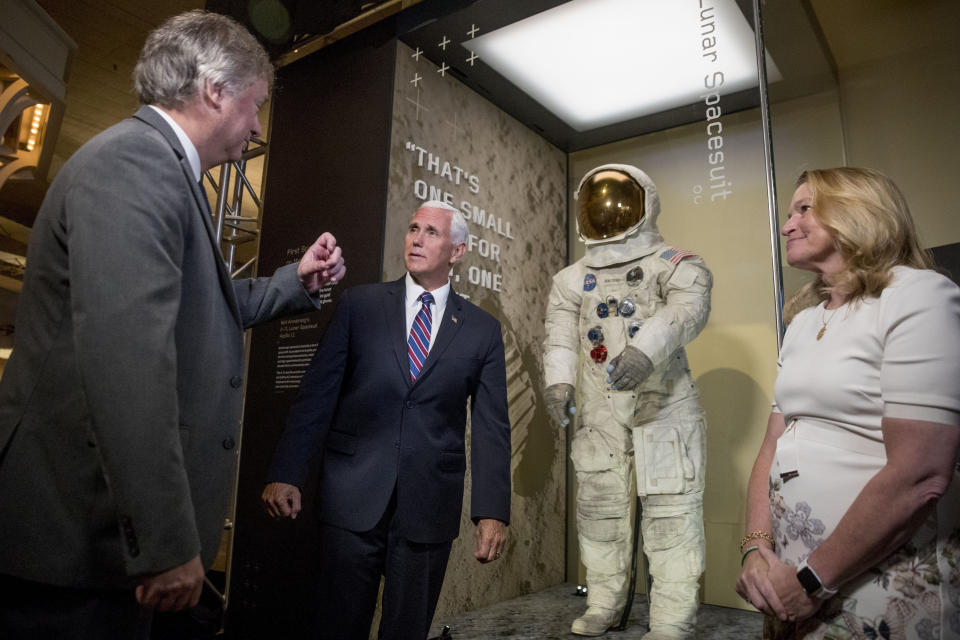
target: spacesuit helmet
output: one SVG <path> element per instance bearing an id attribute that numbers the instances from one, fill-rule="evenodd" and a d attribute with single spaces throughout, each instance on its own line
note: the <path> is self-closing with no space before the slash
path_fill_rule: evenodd
<path id="1" fill-rule="evenodd" d="M 640 181 L 628 170 L 626 165 L 604 165 L 589 172 L 580 183 L 576 196 L 577 202 L 577 225 L 580 238 L 588 244 L 618 240 L 630 234 L 643 223 L 646 212 L 645 202 L 646 196 L 645 190 Z"/>

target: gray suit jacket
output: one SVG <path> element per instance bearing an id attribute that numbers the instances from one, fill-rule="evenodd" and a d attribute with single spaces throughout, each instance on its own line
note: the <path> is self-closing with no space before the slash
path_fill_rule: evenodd
<path id="1" fill-rule="evenodd" d="M 206 204 L 175 134 L 156 112 L 146 107 L 87 142 L 62 168 L 44 200 L 31 235 L 25 280 L 18 307 L 15 347 L 0 386 L 0 572 L 50 584 L 89 587 L 128 586 L 136 575 L 162 571 L 186 562 L 200 552 L 207 567 L 216 554 L 237 460 L 241 415 L 244 328 L 283 314 L 313 310 L 315 305 L 298 281 L 295 264 L 280 268 L 273 277 L 232 282 L 222 262 Z"/>

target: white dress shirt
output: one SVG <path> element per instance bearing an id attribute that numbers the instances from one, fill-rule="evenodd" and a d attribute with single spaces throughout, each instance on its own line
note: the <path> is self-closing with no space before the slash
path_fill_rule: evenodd
<path id="1" fill-rule="evenodd" d="M 188 136 L 173 118 L 161 108 L 154 105 L 147 105 L 161 115 L 173 130 L 185 151 L 189 163 L 193 172 L 195 181 L 199 182 L 201 178 L 201 169 L 199 155 L 197 149 Z"/>
<path id="2" fill-rule="evenodd" d="M 432 317 L 430 341 L 428 347 L 428 353 L 433 344 L 441 323 L 451 288 L 449 280 L 444 285 L 430 292 L 434 299 L 430 309 Z M 415 282 L 408 272 L 405 277 L 406 336 L 409 336 L 414 320 L 422 305 L 418 297 L 426 290 Z"/>

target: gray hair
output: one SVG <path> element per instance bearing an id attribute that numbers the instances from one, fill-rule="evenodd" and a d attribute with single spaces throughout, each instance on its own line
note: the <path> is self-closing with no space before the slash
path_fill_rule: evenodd
<path id="1" fill-rule="evenodd" d="M 427 208 L 434 208 L 449 211 L 451 215 L 450 235 L 452 243 L 455 245 L 466 243 L 469 233 L 469 228 L 465 218 L 459 210 L 442 201 L 436 200 L 432 200 L 422 203 L 418 209 Z"/>
<path id="2" fill-rule="evenodd" d="M 223 87 L 232 94 L 241 92 L 260 78 L 272 81 L 274 72 L 266 51 L 244 27 L 227 16 L 197 9 L 170 18 L 148 35 L 133 74 L 134 86 L 141 102 L 168 108 L 181 108 L 198 96 L 206 80 Z"/>

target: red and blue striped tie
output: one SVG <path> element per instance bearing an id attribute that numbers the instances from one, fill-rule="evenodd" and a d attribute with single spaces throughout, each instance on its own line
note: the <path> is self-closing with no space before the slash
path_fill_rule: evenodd
<path id="1" fill-rule="evenodd" d="M 429 349 L 432 324 L 432 315 L 429 307 L 435 300 L 430 292 L 423 292 L 419 298 L 422 305 L 413 322 L 408 340 L 408 352 L 411 380 L 415 381 L 420 372 L 427 357 Z"/>

